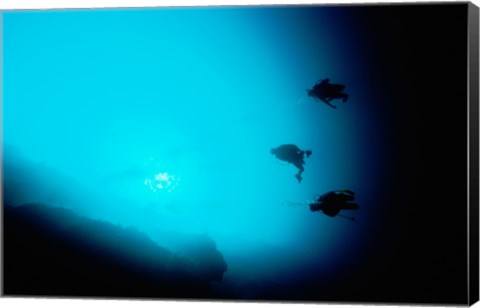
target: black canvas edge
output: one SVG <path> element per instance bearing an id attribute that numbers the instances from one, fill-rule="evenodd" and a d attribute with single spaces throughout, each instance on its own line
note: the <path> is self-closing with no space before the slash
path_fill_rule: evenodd
<path id="1" fill-rule="evenodd" d="M 468 201 L 468 224 L 469 228 L 468 259 L 468 304 L 472 305 L 479 300 L 479 8 L 470 2 L 468 8 L 468 109 L 469 149 L 468 153 L 469 157 L 468 179 L 469 183 L 468 192 L 469 196 Z"/>

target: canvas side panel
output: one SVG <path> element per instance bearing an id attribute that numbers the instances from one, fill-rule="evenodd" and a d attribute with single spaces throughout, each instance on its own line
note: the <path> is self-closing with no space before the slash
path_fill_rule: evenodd
<path id="1" fill-rule="evenodd" d="M 479 153 L 479 56 L 479 10 L 474 4 L 469 3 L 468 17 L 469 33 L 468 45 L 469 57 L 469 94 L 469 165 L 469 229 L 469 305 L 473 305 L 478 300 L 479 294 Z"/>

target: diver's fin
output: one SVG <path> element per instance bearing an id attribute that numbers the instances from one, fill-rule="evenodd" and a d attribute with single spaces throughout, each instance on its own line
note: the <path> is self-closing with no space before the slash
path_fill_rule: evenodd
<path id="1" fill-rule="evenodd" d="M 338 214 L 338 216 L 344 218 L 348 219 L 352 221 L 356 221 L 356 218 L 354 217 L 346 216 Z"/>
<path id="2" fill-rule="evenodd" d="M 300 184 L 302 180 L 302 178 L 300 174 L 296 174 L 295 177 L 298 181 Z"/>
<path id="3" fill-rule="evenodd" d="M 330 103 L 330 101 L 323 100 L 325 104 L 326 104 L 334 109 L 337 109 L 337 107 L 336 107 Z"/>

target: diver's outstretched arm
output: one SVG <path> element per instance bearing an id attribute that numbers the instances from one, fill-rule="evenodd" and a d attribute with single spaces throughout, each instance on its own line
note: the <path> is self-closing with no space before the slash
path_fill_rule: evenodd
<path id="1" fill-rule="evenodd" d="M 355 210 L 359 209 L 359 207 L 357 203 L 350 203 L 346 202 L 342 205 L 342 209 L 345 210 Z"/>

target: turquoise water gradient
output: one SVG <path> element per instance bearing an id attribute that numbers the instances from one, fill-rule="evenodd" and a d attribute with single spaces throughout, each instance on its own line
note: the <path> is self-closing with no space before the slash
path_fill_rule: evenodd
<path id="1" fill-rule="evenodd" d="M 275 8 L 220 8 L 83 10 L 7 12 L 3 14 L 4 78 L 3 116 L 3 141 L 5 148 L 14 147 L 26 160 L 47 166 L 71 179 L 70 193 L 76 203 L 68 203 L 60 199 L 34 200 L 72 208 L 84 215 L 143 230 L 162 245 L 173 246 L 176 238 L 157 235 L 166 233 L 207 234 L 212 237 L 232 269 L 235 257 L 246 256 L 253 258 L 267 247 L 296 252 L 297 257 L 278 267 L 280 272 L 304 268 L 308 262 L 325 263 L 325 270 L 345 265 L 340 256 L 359 253 L 360 249 L 353 243 L 361 243 L 368 224 L 368 205 L 363 198 L 373 189 L 363 174 L 375 171 L 375 165 L 366 154 L 375 140 L 374 131 L 361 108 L 368 95 L 361 77 L 366 73 L 358 42 L 347 37 L 349 29 L 340 27 L 343 16 L 331 7 L 313 11 L 303 8 Z M 288 202 L 309 202 L 317 193 L 346 188 L 356 191 L 361 207 L 355 223 L 310 212 L 307 205 L 288 206 Z M 324 77 L 345 84 L 352 100 L 334 110 L 307 97 L 305 90 Z M 313 154 L 306 162 L 303 182 L 299 185 L 294 178 L 295 168 L 276 160 L 270 153 L 270 148 L 292 142 L 304 149 L 311 149 Z M 47 173 L 44 181 L 53 180 Z"/>

